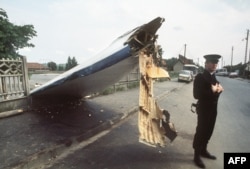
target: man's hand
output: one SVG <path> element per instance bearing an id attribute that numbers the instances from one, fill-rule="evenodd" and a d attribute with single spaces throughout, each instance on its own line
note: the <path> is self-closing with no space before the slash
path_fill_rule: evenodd
<path id="1" fill-rule="evenodd" d="M 219 93 L 223 91 L 224 90 L 222 86 L 220 84 L 216 83 L 215 85 L 211 85 L 211 90 L 212 88 L 213 93 Z"/>
<path id="2" fill-rule="evenodd" d="M 214 94 L 215 93 L 217 92 L 217 84 L 213 85 L 211 85 L 211 88 Z"/>
<path id="3" fill-rule="evenodd" d="M 219 93 L 223 91 L 224 91 L 223 87 L 219 84 L 217 84 L 217 92 Z"/>

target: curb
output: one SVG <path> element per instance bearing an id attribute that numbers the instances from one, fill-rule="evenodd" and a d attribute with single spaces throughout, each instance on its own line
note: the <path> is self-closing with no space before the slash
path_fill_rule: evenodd
<path id="1" fill-rule="evenodd" d="M 0 119 L 5 118 L 12 116 L 19 115 L 25 112 L 24 111 L 23 109 L 16 109 L 18 110 L 14 110 L 2 112 L 0 114 Z"/>

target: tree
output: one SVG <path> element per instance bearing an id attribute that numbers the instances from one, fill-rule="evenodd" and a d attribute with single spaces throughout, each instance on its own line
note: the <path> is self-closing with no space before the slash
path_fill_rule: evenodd
<path id="1" fill-rule="evenodd" d="M 77 61 L 76 60 L 74 56 L 71 61 L 72 67 L 74 67 L 78 65 Z"/>
<path id="2" fill-rule="evenodd" d="M 26 25 L 20 26 L 12 24 L 14 23 L 9 22 L 7 13 L 1 8 L 0 9 L 0 59 L 5 58 L 16 58 L 20 56 L 18 53 L 18 49 L 20 49 L 26 47 L 34 47 L 34 44 L 30 43 L 29 41 L 35 36 L 37 32 L 34 30 L 34 26 L 32 25 Z"/>
<path id="3" fill-rule="evenodd" d="M 68 60 L 66 64 L 66 70 L 68 70 L 78 65 L 77 61 L 76 60 L 74 56 L 71 60 L 71 58 L 69 55 Z"/>
<path id="4" fill-rule="evenodd" d="M 48 62 L 47 65 L 50 69 L 52 71 L 53 71 L 57 70 L 57 66 L 55 62 Z"/>
<path id="5" fill-rule="evenodd" d="M 170 59 L 166 59 L 166 65 L 169 71 L 173 71 L 173 70 L 174 65 L 178 62 L 178 59 L 173 57 Z"/>
<path id="6" fill-rule="evenodd" d="M 246 64 L 238 63 L 240 64 L 229 66 L 231 65 L 224 66 L 229 72 L 233 72 L 238 71 L 239 75 L 240 76 L 244 75 L 245 68 L 247 67 L 247 64 Z"/>
<path id="7" fill-rule="evenodd" d="M 71 63 L 71 57 L 69 55 L 66 65 L 65 70 L 68 70 L 72 68 Z"/>
<path id="8" fill-rule="evenodd" d="M 64 64 L 59 64 L 58 67 L 59 72 L 60 71 L 64 71 L 65 69 L 65 68 Z"/>

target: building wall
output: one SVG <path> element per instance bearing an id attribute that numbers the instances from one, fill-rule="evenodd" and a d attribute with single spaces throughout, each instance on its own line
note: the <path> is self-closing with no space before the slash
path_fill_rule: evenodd
<path id="1" fill-rule="evenodd" d="M 174 72 L 178 72 L 183 69 L 183 62 L 182 64 L 179 60 L 174 66 L 173 68 Z"/>

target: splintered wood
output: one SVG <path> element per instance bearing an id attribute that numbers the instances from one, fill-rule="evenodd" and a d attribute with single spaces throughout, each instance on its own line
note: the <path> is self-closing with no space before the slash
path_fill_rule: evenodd
<path id="1" fill-rule="evenodd" d="M 161 125 L 161 121 L 163 117 L 163 113 L 162 111 L 157 104 L 156 100 L 153 96 L 153 80 L 156 78 L 169 77 L 167 72 L 161 68 L 155 66 L 153 60 L 152 56 L 141 52 L 139 56 L 139 65 L 141 76 L 140 84 L 139 101 L 139 116 L 138 120 L 139 134 L 139 141 L 146 144 L 154 147 L 158 145 L 164 147 L 166 144 L 166 140 L 165 131 L 163 127 Z"/>

